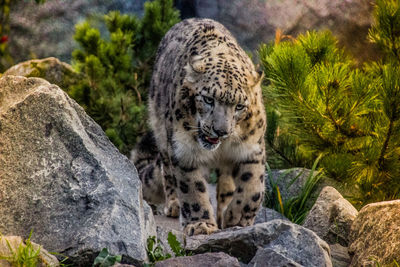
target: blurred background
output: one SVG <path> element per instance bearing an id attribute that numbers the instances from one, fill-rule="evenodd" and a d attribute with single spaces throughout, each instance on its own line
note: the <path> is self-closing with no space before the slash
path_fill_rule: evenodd
<path id="1" fill-rule="evenodd" d="M 367 41 L 367 34 L 372 22 L 373 1 L 367 0 L 174 0 L 174 7 L 179 10 L 181 19 L 192 17 L 211 18 L 220 22 L 231 31 L 245 49 L 251 51 L 257 49 L 259 44 L 274 40 L 276 29 L 281 29 L 284 34 L 295 36 L 308 30 L 330 29 L 338 39 L 340 44 L 358 60 L 362 62 L 368 59 L 376 59 L 377 51 L 371 43 Z M 145 0 L 73 0 L 48 0 L 38 5 L 33 1 L 22 0 L 18 1 L 11 1 L 10 10 L 10 28 L 8 39 L 11 56 L 15 63 L 33 58 L 42 58 L 53 56 L 70 63 L 72 50 L 77 47 L 77 43 L 73 41 L 74 25 L 89 18 L 94 22 L 104 14 L 112 10 L 118 10 L 122 13 L 130 13 L 143 17 Z"/>

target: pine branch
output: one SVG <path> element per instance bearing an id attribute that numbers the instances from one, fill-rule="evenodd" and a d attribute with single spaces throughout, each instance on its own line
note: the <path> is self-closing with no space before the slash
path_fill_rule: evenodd
<path id="1" fill-rule="evenodd" d="M 294 166 L 294 164 L 290 159 L 286 157 L 284 153 L 277 148 L 276 148 L 274 144 L 269 141 L 268 140 L 268 145 L 269 143 L 270 147 L 273 151 L 273 152 L 277 154 L 283 159 L 291 166 Z"/>
<path id="2" fill-rule="evenodd" d="M 381 150 L 379 158 L 378 163 L 380 170 L 383 170 L 384 161 L 384 157 L 387 149 L 388 149 L 388 145 L 391 137 L 392 136 L 392 132 L 394 123 L 394 119 L 393 116 L 390 120 L 388 130 L 386 134 L 386 137 L 383 145 Z"/>
<path id="3" fill-rule="evenodd" d="M 397 59 L 399 60 L 399 53 L 397 48 L 396 47 L 396 38 L 394 34 L 395 30 L 395 27 L 393 21 L 394 20 L 390 20 L 390 38 L 392 49 L 392 51 L 396 58 Z"/>

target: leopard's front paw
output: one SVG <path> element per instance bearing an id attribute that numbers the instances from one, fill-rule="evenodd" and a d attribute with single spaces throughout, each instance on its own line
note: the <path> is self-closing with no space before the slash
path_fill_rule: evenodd
<path id="1" fill-rule="evenodd" d="M 167 202 L 165 207 L 164 210 L 165 215 L 169 217 L 175 217 L 173 218 L 179 217 L 180 211 L 179 201 L 176 199 L 172 199 Z"/>
<path id="2" fill-rule="evenodd" d="M 184 229 L 185 234 L 189 236 L 204 234 L 208 235 L 218 230 L 218 228 L 216 225 L 216 224 L 208 222 L 196 222 L 198 223 L 193 223 L 186 225 L 186 227 Z"/>

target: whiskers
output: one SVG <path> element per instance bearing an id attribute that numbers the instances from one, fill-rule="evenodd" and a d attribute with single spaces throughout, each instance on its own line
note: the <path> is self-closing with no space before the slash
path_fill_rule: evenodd
<path id="1" fill-rule="evenodd" d="M 185 130 L 187 130 L 189 132 L 198 132 L 201 128 L 197 126 L 190 125 L 186 125 L 184 126 Z"/>

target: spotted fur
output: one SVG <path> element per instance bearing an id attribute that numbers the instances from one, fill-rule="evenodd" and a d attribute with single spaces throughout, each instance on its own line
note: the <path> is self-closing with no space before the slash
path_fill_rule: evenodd
<path id="1" fill-rule="evenodd" d="M 257 211 L 263 199 L 264 179 L 259 179 L 264 173 L 265 154 L 264 147 L 264 134 L 266 126 L 266 119 L 260 85 L 261 77 L 255 70 L 253 63 L 224 26 L 210 19 L 188 19 L 174 26 L 163 39 L 158 50 L 149 93 L 149 112 L 150 122 L 154 135 L 147 136 L 149 147 L 146 148 L 142 141 L 133 158 L 143 183 L 145 198 L 151 202 L 165 197 L 165 213 L 170 216 L 179 216 L 186 234 L 208 234 L 220 228 L 252 225 Z M 215 169 L 218 176 L 217 195 L 218 200 L 217 221 L 210 202 L 206 184 L 211 169 Z M 163 194 L 159 189 L 162 184 Z"/>

